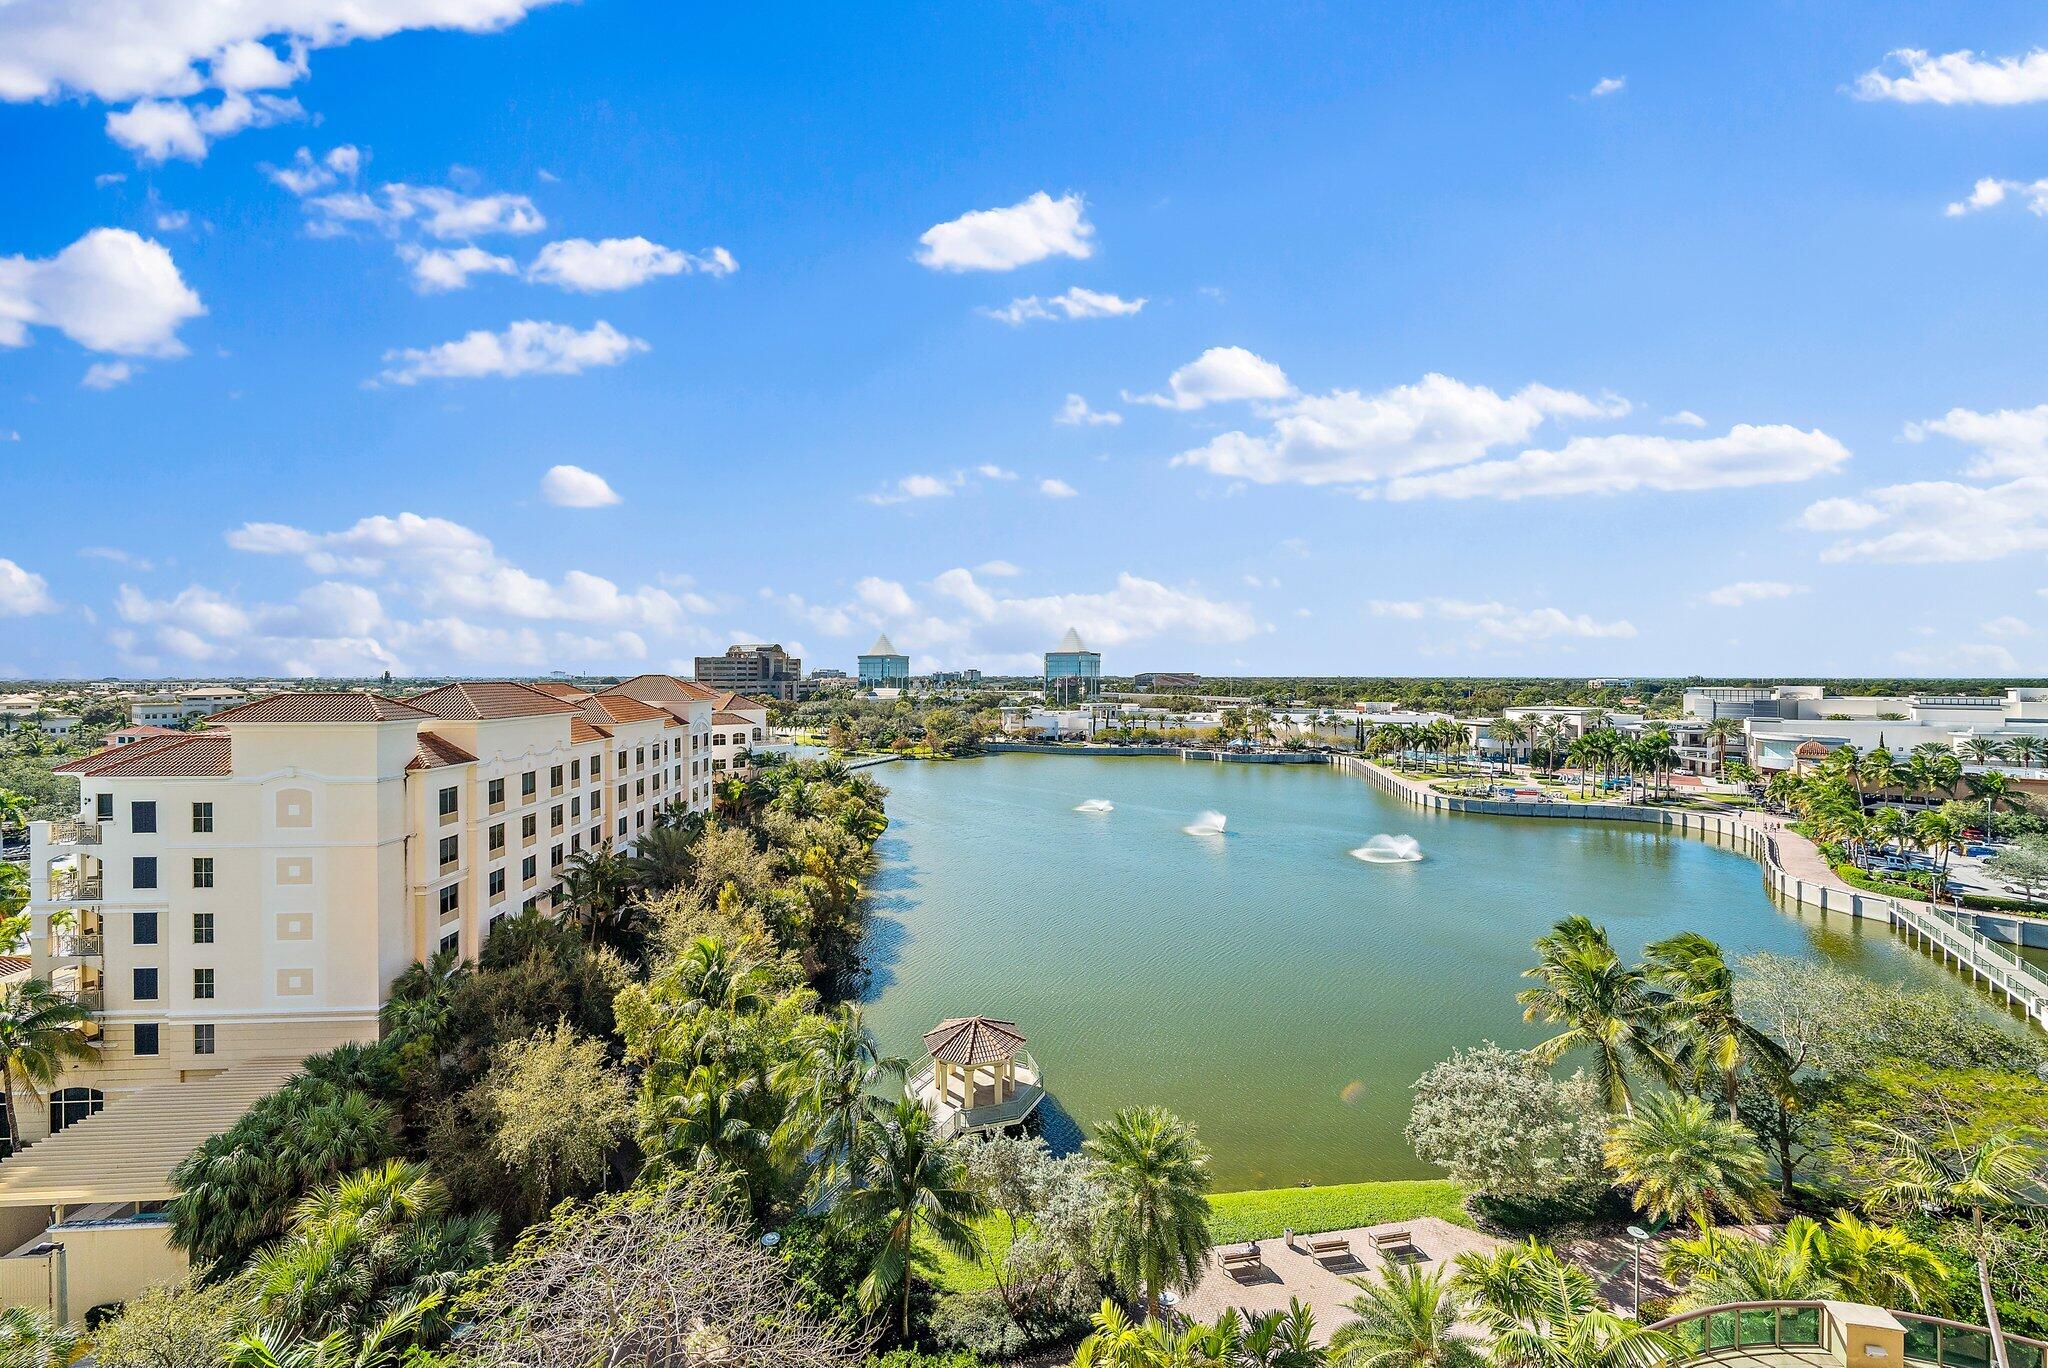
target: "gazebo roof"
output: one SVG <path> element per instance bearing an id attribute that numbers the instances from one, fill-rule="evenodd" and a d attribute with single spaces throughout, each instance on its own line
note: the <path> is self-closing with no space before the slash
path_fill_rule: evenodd
<path id="1" fill-rule="evenodd" d="M 1829 753 L 1829 748 L 1823 743 L 1815 739 L 1810 739 L 1801 743 L 1794 751 L 1795 756 L 1799 758 L 1823 758 Z"/>
<path id="2" fill-rule="evenodd" d="M 924 1035 L 923 1042 L 931 1058 L 944 1063 L 970 1066 L 997 1062 L 1013 1057 L 1027 1041 L 1014 1022 L 976 1016 L 942 1021 L 936 1028 Z"/>

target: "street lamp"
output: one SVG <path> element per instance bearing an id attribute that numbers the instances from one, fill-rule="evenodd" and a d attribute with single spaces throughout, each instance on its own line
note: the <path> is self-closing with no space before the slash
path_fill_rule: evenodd
<path id="1" fill-rule="evenodd" d="M 1634 1288 L 1632 1304 L 1632 1312 L 1637 1320 L 1641 1321 L 1641 1289 L 1642 1253 L 1644 1244 L 1650 1237 L 1649 1232 L 1636 1225 L 1629 1225 L 1626 1232 L 1633 1244 L 1633 1276 Z"/>

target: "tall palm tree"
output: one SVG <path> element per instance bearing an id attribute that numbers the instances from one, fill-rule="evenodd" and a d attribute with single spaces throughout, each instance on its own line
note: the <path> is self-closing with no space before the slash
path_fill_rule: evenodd
<path id="1" fill-rule="evenodd" d="M 694 823 L 677 821 L 653 826 L 637 840 L 633 854 L 624 858 L 625 871 L 630 884 L 654 894 L 659 894 L 687 883 L 697 868 L 697 844 L 701 831 L 701 822 Z"/>
<path id="2" fill-rule="evenodd" d="M 1594 1075 L 1610 1110 L 1628 1114 L 1634 1109 L 1627 1074 L 1632 1062 L 1669 1082 L 1677 1071 L 1658 1043 L 1659 1009 L 1640 970 L 1623 965 L 1603 930 L 1581 915 L 1562 921 L 1535 944 L 1540 963 L 1523 973 L 1541 985 L 1520 992 L 1517 999 L 1525 1008 L 1525 1019 L 1564 1025 L 1563 1030 L 1531 1051 L 1544 1063 L 1553 1063 L 1575 1049 L 1589 1049 L 1594 1055 Z"/>
<path id="3" fill-rule="evenodd" d="M 2005 747 L 1995 739 L 1973 735 L 1962 743 L 1962 751 L 1971 761 L 1981 764 L 1988 764 L 2004 758 L 2006 754 Z"/>
<path id="4" fill-rule="evenodd" d="M 1903 788 L 1912 781 L 1907 767 L 1897 761 L 1888 749 L 1880 745 L 1866 752 L 1857 763 L 1855 776 L 1860 800 L 1867 807 L 1867 798 L 1895 787 Z"/>
<path id="5" fill-rule="evenodd" d="M 1876 1180 L 1867 1191 L 1864 1204 L 1878 1209 L 1968 1212 L 1971 1225 L 1970 1244 L 1998 1368 L 2010 1367 L 1988 1269 L 1984 1211 L 2010 1206 L 2041 1182 L 2048 1149 L 2037 1136 L 2011 1128 L 1968 1141 L 1951 1126 L 1930 1139 L 1878 1122 L 1862 1122 L 1858 1130 L 1883 1147 L 1884 1157 Z"/>
<path id="6" fill-rule="evenodd" d="M 1451 1276 L 1452 1287 L 1470 1302 L 1475 1316 L 1493 1337 L 1493 1361 L 1505 1368 L 1649 1368 L 1677 1358 L 1683 1351 L 1678 1340 L 1668 1332 L 1651 1329 L 1604 1309 L 1592 1276 L 1534 1241 L 1489 1252 L 1460 1255 Z"/>
<path id="7" fill-rule="evenodd" d="M 722 1062 L 697 1066 L 655 1105 L 655 1138 L 661 1150 L 679 1166 L 722 1167 L 744 1177 L 771 1145 L 771 1133 L 756 1122 L 757 1103 L 765 1085 L 758 1076 L 734 1071 Z"/>
<path id="8" fill-rule="evenodd" d="M 636 916 L 631 898 L 634 876 L 626 861 L 607 842 L 575 854 L 564 867 L 559 884 L 562 919 L 582 928 L 593 947 L 602 940 L 619 938 L 629 930 Z"/>
<path id="9" fill-rule="evenodd" d="M 1620 1184 L 1632 1189 L 1636 1209 L 1667 1220 L 1689 1219 L 1704 1229 L 1720 1211 L 1744 1221 L 1769 1213 L 1775 1206 L 1765 1155 L 1751 1133 L 1738 1122 L 1722 1118 L 1698 1098 L 1681 1094 L 1662 1094 L 1647 1100 L 1640 1112 L 1615 1122 L 1604 1150 Z"/>
<path id="10" fill-rule="evenodd" d="M 1486 1360 L 1473 1342 L 1454 1333 L 1463 1309 L 1459 1297 L 1446 1282 L 1443 1269 L 1425 1271 L 1414 1265 L 1389 1265 L 1377 1279 L 1354 1279 L 1362 1293 L 1346 1304 L 1357 1320 L 1340 1327 L 1330 1339 L 1329 1360 L 1333 1368 L 1476 1368 Z"/>
<path id="11" fill-rule="evenodd" d="M 2009 811 L 2020 807 L 2020 791 L 2010 775 L 2001 770 L 1989 770 L 1979 774 L 1966 776 L 1965 782 L 1972 796 L 1986 801 L 1988 813 L 1996 814 L 2002 803 Z"/>
<path id="12" fill-rule="evenodd" d="M 857 1289 L 858 1304 L 871 1312 L 899 1293 L 900 1334 L 909 1339 L 914 1250 L 920 1230 L 962 1256 L 973 1256 L 979 1249 L 973 1220 L 985 1209 L 982 1196 L 965 1185 L 958 1159 L 940 1138 L 931 1114 L 912 1097 L 899 1099 L 877 1133 L 874 1148 L 836 1209 L 848 1218 L 882 1223 L 886 1229 L 873 1261 Z"/>
<path id="13" fill-rule="evenodd" d="M 1191 1286 L 1200 1278 L 1208 1242 L 1208 1153 L 1190 1126 L 1162 1107 L 1148 1106 L 1119 1109 L 1083 1146 L 1106 1197 L 1099 1228 L 1104 1249 L 1104 1266 L 1125 1286 L 1140 1293 L 1148 1319 L 1155 1315 L 1160 1291 Z"/>
<path id="14" fill-rule="evenodd" d="M 1742 720 L 1731 717 L 1717 717 L 1710 721 L 1706 729 L 1706 734 L 1714 746 L 1714 758 L 1717 778 L 1725 779 L 1729 741 L 1745 735 L 1745 726 Z"/>
<path id="15" fill-rule="evenodd" d="M 451 1016 L 455 994 L 472 972 L 456 948 L 437 952 L 425 962 L 413 961 L 394 981 L 381 1015 L 386 1037 L 401 1046 L 410 1041 L 438 1042 Z"/>
<path id="16" fill-rule="evenodd" d="M 780 1137 L 786 1147 L 799 1144 L 812 1162 L 814 1191 L 829 1190 L 863 1169 L 877 1132 L 892 1110 L 883 1093 L 883 1083 L 894 1083 L 900 1093 L 906 1062 L 882 1055 L 874 1035 L 864 1026 L 858 1006 L 846 1006 L 820 1024 L 807 1051 L 788 1066 L 793 1078 L 788 1083 L 797 1101 Z"/>
<path id="17" fill-rule="evenodd" d="M 1922 1307 L 1940 1296 L 1950 1272 L 1938 1254 L 1897 1228 L 1868 1224 L 1849 1213 L 1840 1213 L 1824 1227 L 1805 1216 L 1796 1216 L 1770 1240 L 1758 1240 L 1744 1233 L 1710 1229 L 1671 1242 L 1662 1262 L 1666 1277 L 1684 1289 L 1686 1301 L 1696 1306 L 1738 1301 L 1841 1299 L 1872 1305 Z"/>
<path id="18" fill-rule="evenodd" d="M 1736 1007 L 1734 977 L 1717 943 L 1696 932 L 1685 932 L 1651 944 L 1646 951 L 1646 977 L 1662 994 L 1663 1017 L 1677 1045 L 1677 1062 L 1697 1083 L 1711 1074 L 1719 1077 L 1730 1121 L 1737 1120 L 1737 1097 L 1740 1069 L 1745 1060 L 1755 1063 L 1767 1077 L 1783 1077 L 1790 1064 L 1777 1042 L 1744 1019 Z"/>
<path id="19" fill-rule="evenodd" d="M 1950 812 L 1939 809 L 1928 809 L 1915 814 L 1912 828 L 1915 841 L 1925 851 L 1938 853 L 1937 888 L 1944 883 L 1953 847 L 1961 839 L 1963 828 L 1961 822 Z"/>
<path id="20" fill-rule="evenodd" d="M 95 1053 L 84 1032 L 92 1014 L 69 998 L 54 992 L 46 981 L 30 979 L 12 988 L 0 989 L 0 1092 L 4 1090 L 9 1154 L 20 1147 L 19 1111 L 22 1091 L 41 1101 L 42 1091 L 56 1081 L 66 1061 L 92 1058 Z"/>

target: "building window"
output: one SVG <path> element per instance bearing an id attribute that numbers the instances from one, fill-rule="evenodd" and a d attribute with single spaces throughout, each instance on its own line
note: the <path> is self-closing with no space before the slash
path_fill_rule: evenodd
<path id="1" fill-rule="evenodd" d="M 505 889 L 505 873 L 503 869 L 493 869 L 488 876 L 488 892 L 490 897 L 496 898 L 502 895 Z"/>
<path id="2" fill-rule="evenodd" d="M 132 916 L 132 943 L 138 946 L 158 944 L 158 914 L 154 912 L 134 912 Z"/>
<path id="3" fill-rule="evenodd" d="M 558 867 L 563 863 L 563 848 L 559 843 L 551 847 L 551 869 Z"/>
<path id="4" fill-rule="evenodd" d="M 521 867 L 523 882 L 530 883 L 537 877 L 537 856 L 528 856 L 523 859 Z"/>
<path id="5" fill-rule="evenodd" d="M 559 765 L 553 765 L 550 771 L 550 779 L 551 789 L 560 789 L 563 785 L 563 767 Z"/>
<path id="6" fill-rule="evenodd" d="M 440 938 L 438 949 L 440 953 L 451 953 L 459 950 L 459 931 L 451 931 Z"/>
<path id="7" fill-rule="evenodd" d="M 581 801 L 580 796 L 572 796 L 569 806 L 569 816 L 572 821 L 580 820 L 581 814 Z"/>
<path id="8" fill-rule="evenodd" d="M 132 972 L 133 998 L 138 1001 L 155 1001 L 158 997 L 158 970 L 153 967 L 135 967 Z"/>
<path id="9" fill-rule="evenodd" d="M 157 858 L 152 856 L 138 856 L 132 858 L 132 875 L 131 888 L 138 890 L 148 890 L 157 888 Z"/>
<path id="10" fill-rule="evenodd" d="M 208 912 L 194 913 L 193 922 L 193 944 L 213 944 L 215 939 L 215 914 Z"/>
<path id="11" fill-rule="evenodd" d="M 134 1026 L 133 1045 L 133 1053 L 137 1056 L 155 1056 L 159 1054 L 159 1025 L 155 1023 L 139 1023 Z"/>
<path id="12" fill-rule="evenodd" d="M 500 805 L 504 802 L 505 792 L 504 779 L 496 778 L 488 781 L 487 790 L 488 802 L 492 805 Z"/>
<path id="13" fill-rule="evenodd" d="M 527 771 L 522 774 L 522 799 L 530 799 L 536 795 L 536 771 Z"/>
<path id="14" fill-rule="evenodd" d="M 645 763 L 645 746 L 635 748 L 635 763 L 636 767 L 644 767 Z"/>
<path id="15" fill-rule="evenodd" d="M 569 777 L 572 784 L 581 783 L 581 764 L 580 759 L 572 759 L 569 766 Z"/>
<path id="16" fill-rule="evenodd" d="M 192 863 L 192 886 L 196 889 L 210 889 L 214 887 L 214 859 L 210 857 L 194 857 Z"/>
<path id="17" fill-rule="evenodd" d="M 522 841 L 527 842 L 534 840 L 537 834 L 537 814 L 527 814 L 522 819 Z"/>
<path id="18" fill-rule="evenodd" d="M 643 778 L 635 781 L 635 798 L 644 798 L 646 791 L 646 780 Z"/>
<path id="19" fill-rule="evenodd" d="M 56 1133 L 104 1109 L 104 1096 L 96 1089 L 72 1087 L 59 1090 L 51 1094 L 51 1134 Z"/>
<path id="20" fill-rule="evenodd" d="M 193 997 L 199 1000 L 211 1000 L 215 995 L 215 971 L 211 968 L 198 968 L 193 971 Z"/>
<path id="21" fill-rule="evenodd" d="M 155 801 L 136 801 L 131 804 L 131 828 L 133 832 L 140 834 L 157 832 Z"/>
<path id="22" fill-rule="evenodd" d="M 214 829 L 214 817 L 213 804 L 209 802 L 193 802 L 192 807 L 192 832 L 197 833 L 212 833 Z"/>
<path id="23" fill-rule="evenodd" d="M 628 785 L 625 783 L 618 784 L 617 794 L 618 800 L 622 803 L 628 799 L 629 793 Z"/>
<path id="24" fill-rule="evenodd" d="M 439 895 L 439 910 L 441 917 L 445 918 L 455 911 L 459 905 L 459 886 L 451 884 L 441 889 Z"/>
<path id="25" fill-rule="evenodd" d="M 590 756 L 590 772 L 593 779 L 601 776 L 602 752 Z"/>
<path id="26" fill-rule="evenodd" d="M 459 838 L 455 836 L 448 836 L 440 839 L 438 848 L 440 864 L 444 867 L 459 862 Z"/>
<path id="27" fill-rule="evenodd" d="M 503 823 L 498 823 L 491 826 L 488 833 L 488 849 L 493 855 L 502 852 L 505 847 L 505 827 Z"/>
<path id="28" fill-rule="evenodd" d="M 438 811 L 440 816 L 445 817 L 455 815 L 458 809 L 458 791 L 456 787 L 451 786 L 442 788 L 439 792 L 438 801 Z"/>
<path id="29" fill-rule="evenodd" d="M 550 814 L 550 825 L 551 831 L 559 831 L 564 824 L 563 809 L 559 803 L 552 807 Z"/>
<path id="30" fill-rule="evenodd" d="M 211 1055 L 215 1053 L 216 1043 L 215 1026 L 211 1024 L 196 1024 L 193 1028 L 193 1051 L 195 1055 Z"/>
<path id="31" fill-rule="evenodd" d="M 618 820 L 618 833 L 621 838 L 625 837 L 628 832 L 628 819 L 622 816 Z"/>
<path id="32" fill-rule="evenodd" d="M 114 817 L 114 796 L 110 793 L 102 793 L 95 796 L 95 812 L 96 820 L 104 822 L 112 821 Z"/>
<path id="33" fill-rule="evenodd" d="M 616 770 L 623 772 L 627 766 L 628 755 L 625 750 L 618 752 Z"/>

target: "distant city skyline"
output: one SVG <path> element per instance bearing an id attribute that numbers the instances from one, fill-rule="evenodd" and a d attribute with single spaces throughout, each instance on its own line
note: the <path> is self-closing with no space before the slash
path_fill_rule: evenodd
<path id="1" fill-rule="evenodd" d="M 1156 6 L 699 13 L 631 0 L 389 0 L 373 22 L 339 0 L 254 1 L 191 24 L 169 3 L 0 6 L 0 135 L 13 177 L 0 205 L 0 480 L 12 498 L 0 549 L 0 677 L 681 673 L 737 642 L 779 642 L 808 665 L 848 669 L 879 634 L 923 673 L 970 668 L 1028 677 L 1072 626 L 1111 675 L 2048 676 L 2048 152 L 2048 17 L 2022 4 L 1637 7 L 1238 10 Z"/>

